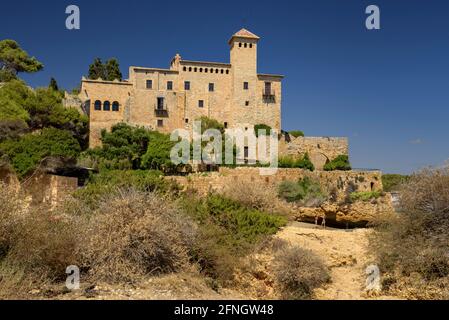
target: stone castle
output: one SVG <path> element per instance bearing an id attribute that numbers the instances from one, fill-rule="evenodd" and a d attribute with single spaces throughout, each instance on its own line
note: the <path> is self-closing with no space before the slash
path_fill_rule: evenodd
<path id="1" fill-rule="evenodd" d="M 105 81 L 101 79 L 93 80 L 83 78 L 79 97 L 83 103 L 83 108 L 90 118 L 90 147 L 97 147 L 100 143 L 102 129 L 109 130 L 113 125 L 122 122 L 145 127 L 170 134 L 175 129 L 191 129 L 194 121 L 203 116 L 215 119 L 222 123 L 225 128 L 238 128 L 250 130 L 257 124 L 264 124 L 281 132 L 282 75 L 257 73 L 257 52 L 260 38 L 244 28 L 233 35 L 229 41 L 230 51 L 230 63 L 183 60 L 179 54 L 174 57 L 168 69 L 138 67 L 130 66 L 129 71 L 129 79 L 122 81 Z M 342 154 L 348 154 L 348 142 L 346 138 L 310 137 L 295 138 L 283 135 L 279 144 L 279 155 L 298 156 L 308 152 L 314 164 L 318 170 L 328 161 Z"/>

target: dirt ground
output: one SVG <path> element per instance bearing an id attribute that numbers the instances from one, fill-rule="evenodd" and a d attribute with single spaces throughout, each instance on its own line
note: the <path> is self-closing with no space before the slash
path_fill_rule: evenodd
<path id="1" fill-rule="evenodd" d="M 250 262 L 252 272 L 247 272 L 243 269 L 240 273 L 241 285 L 232 289 L 213 290 L 211 285 L 200 275 L 193 273 L 186 273 L 150 278 L 137 286 L 129 287 L 105 285 L 95 285 L 83 284 L 81 290 L 64 294 L 51 295 L 46 298 L 57 299 L 139 300 L 172 300 L 183 299 L 216 300 L 263 299 L 277 299 L 270 271 L 271 255 L 256 255 Z M 384 299 L 397 299 L 397 297 L 385 296 L 374 296 L 365 294 L 365 283 L 367 276 L 365 272 L 366 267 L 371 264 L 367 237 L 372 230 L 368 229 L 357 229 L 349 230 L 324 228 L 309 224 L 292 222 L 275 236 L 293 245 L 297 245 L 311 250 L 320 256 L 328 267 L 331 275 L 331 281 L 322 288 L 318 289 L 314 292 L 314 299 L 335 300 Z M 35 291 L 36 297 L 42 296 L 43 292 Z"/>

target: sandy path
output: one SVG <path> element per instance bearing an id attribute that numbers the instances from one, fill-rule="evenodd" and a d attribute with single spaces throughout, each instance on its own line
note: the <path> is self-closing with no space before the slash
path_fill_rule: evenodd
<path id="1" fill-rule="evenodd" d="M 343 229 L 324 229 L 307 224 L 301 223 L 292 223 L 280 232 L 277 236 L 282 239 L 299 246 L 310 249 L 321 257 L 330 270 L 331 276 L 331 283 L 327 284 L 324 288 L 316 290 L 315 295 L 317 299 L 348 300 L 369 299 L 364 292 L 366 279 L 365 270 L 371 262 L 367 256 L 368 244 L 367 236 L 372 231 L 368 229 L 342 230 Z M 393 297 L 381 296 L 375 299 L 393 299 Z"/>

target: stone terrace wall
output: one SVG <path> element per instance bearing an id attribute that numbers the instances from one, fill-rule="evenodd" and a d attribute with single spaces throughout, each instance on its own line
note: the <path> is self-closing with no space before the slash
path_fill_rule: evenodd
<path id="1" fill-rule="evenodd" d="M 206 195 L 210 192 L 221 192 L 228 186 L 232 186 L 235 181 L 244 180 L 259 183 L 266 184 L 267 188 L 272 188 L 274 193 L 281 181 L 294 181 L 307 176 L 315 179 L 319 181 L 323 189 L 329 192 L 335 192 L 338 198 L 343 198 L 348 193 L 355 191 L 382 191 L 381 175 L 381 171 L 334 171 L 330 172 L 322 171 L 316 171 L 312 172 L 301 169 L 279 169 L 275 175 L 269 176 L 261 176 L 258 168 L 241 167 L 236 169 L 220 168 L 219 172 L 197 174 L 193 174 L 186 177 L 168 177 L 168 179 L 173 179 L 186 189 L 191 189 L 195 190 L 201 195 Z"/>
<path id="2" fill-rule="evenodd" d="M 284 135 L 279 143 L 279 156 L 290 156 L 297 157 L 301 156 L 307 152 L 310 157 L 312 162 L 318 170 L 322 169 L 327 160 L 331 161 L 339 155 L 349 155 L 349 146 L 347 138 L 333 137 L 300 137 L 296 138 L 291 136 L 289 142 Z"/>

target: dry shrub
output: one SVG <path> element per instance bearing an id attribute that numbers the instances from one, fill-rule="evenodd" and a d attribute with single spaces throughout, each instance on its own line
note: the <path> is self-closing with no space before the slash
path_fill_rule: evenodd
<path id="1" fill-rule="evenodd" d="M 182 215 L 177 207 L 167 198 L 155 193 L 146 193 L 129 189 L 123 190 L 103 199 L 96 213 L 91 218 L 85 242 L 81 249 L 81 253 L 85 266 L 90 269 L 89 273 L 93 279 L 111 282 L 135 282 L 145 275 L 166 273 L 179 271 L 189 265 L 189 251 L 195 238 L 195 229 L 193 224 Z"/>
<path id="2" fill-rule="evenodd" d="M 20 195 L 5 188 L 2 194 L 0 214 L 1 243 L 0 268 L 0 297 L 23 297 L 30 289 L 43 286 L 54 281 L 60 281 L 65 279 L 67 266 L 77 264 L 76 250 L 79 238 L 79 232 L 74 218 L 65 216 L 55 216 L 48 208 L 43 206 L 27 208 L 24 202 L 19 199 Z"/>
<path id="3" fill-rule="evenodd" d="M 274 272 L 279 290 L 283 299 L 291 299 L 296 300 L 311 299 L 313 290 L 325 284 L 331 279 L 327 268 L 321 259 L 315 254 L 312 251 L 298 247 L 290 247 L 285 244 L 279 243 L 275 243 L 272 248 L 277 248 L 275 259 Z"/>
<path id="4" fill-rule="evenodd" d="M 253 182 L 245 180 L 239 180 L 228 186 L 223 191 L 224 196 L 237 202 L 249 208 L 250 208 L 270 213 L 286 215 L 290 212 L 288 205 L 277 197 L 277 192 L 265 184 Z"/>
<path id="5" fill-rule="evenodd" d="M 385 219 L 377 224 L 377 232 L 373 234 L 370 241 L 380 267 L 384 274 L 384 289 L 409 298 L 418 299 L 449 299 L 449 167 L 440 169 L 425 169 L 413 175 L 402 187 L 400 191 L 401 199 L 401 211 L 398 215 Z"/>

